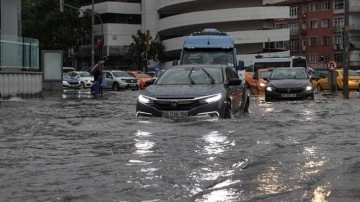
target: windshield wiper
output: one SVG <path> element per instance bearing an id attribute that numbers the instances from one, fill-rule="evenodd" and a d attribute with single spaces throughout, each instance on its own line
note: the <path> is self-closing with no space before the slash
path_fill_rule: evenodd
<path id="1" fill-rule="evenodd" d="M 191 77 L 192 72 L 194 69 L 194 68 L 193 66 L 188 75 L 188 79 L 193 86 L 195 83 L 193 79 Z"/>
<path id="2" fill-rule="evenodd" d="M 202 69 L 208 77 L 210 79 L 210 83 L 213 84 L 215 84 L 215 81 L 213 77 L 203 68 Z"/>

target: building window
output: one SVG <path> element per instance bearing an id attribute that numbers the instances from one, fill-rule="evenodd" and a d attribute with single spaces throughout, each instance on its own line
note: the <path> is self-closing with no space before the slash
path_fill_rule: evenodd
<path id="1" fill-rule="evenodd" d="M 299 34 L 299 25 L 295 23 L 296 24 L 289 24 L 290 31 L 290 35 L 295 35 Z"/>
<path id="2" fill-rule="evenodd" d="M 323 19 L 321 22 L 321 28 L 329 28 L 329 19 Z"/>
<path id="3" fill-rule="evenodd" d="M 285 29 L 286 28 L 286 24 L 284 23 L 276 23 L 275 25 L 275 29 Z"/>
<path id="4" fill-rule="evenodd" d="M 344 0 L 334 0 L 334 10 L 344 10 Z"/>
<path id="5" fill-rule="evenodd" d="M 318 3 L 316 2 L 312 3 L 310 5 L 310 12 L 314 12 L 318 11 Z"/>
<path id="6" fill-rule="evenodd" d="M 344 19 L 342 18 L 334 18 L 334 31 L 338 32 L 342 31 L 342 29 L 344 26 Z"/>
<path id="7" fill-rule="evenodd" d="M 310 29 L 317 29 L 318 27 L 318 20 L 311 20 L 310 23 Z"/>
<path id="8" fill-rule="evenodd" d="M 278 49 L 286 49 L 285 42 L 283 41 L 279 41 L 275 43 L 275 48 Z"/>
<path id="9" fill-rule="evenodd" d="M 337 49 L 342 49 L 343 47 L 343 39 L 341 35 L 337 35 L 335 36 L 334 37 L 334 45 L 337 45 Z"/>
<path id="10" fill-rule="evenodd" d="M 317 46 L 318 44 L 318 38 L 316 37 L 310 37 L 309 41 L 309 45 L 312 46 Z"/>
<path id="11" fill-rule="evenodd" d="M 323 11 L 328 10 L 330 9 L 330 5 L 329 1 L 325 1 L 321 3 L 321 6 Z"/>
<path id="12" fill-rule="evenodd" d="M 290 9 L 290 18 L 297 18 L 298 16 L 298 10 L 299 10 L 297 6 L 291 6 Z"/>
<path id="13" fill-rule="evenodd" d="M 334 60 L 339 63 L 342 63 L 343 61 L 343 54 L 334 54 Z"/>
<path id="14" fill-rule="evenodd" d="M 318 58 L 317 54 L 310 54 L 309 57 L 309 63 L 317 63 L 318 60 L 316 59 Z"/>
<path id="15" fill-rule="evenodd" d="M 299 49 L 299 41 L 297 40 L 290 40 L 289 46 L 289 50 L 292 51 L 298 51 Z"/>
<path id="16" fill-rule="evenodd" d="M 325 46 L 330 45 L 330 37 L 329 36 L 326 36 L 322 37 L 321 41 L 321 45 Z"/>

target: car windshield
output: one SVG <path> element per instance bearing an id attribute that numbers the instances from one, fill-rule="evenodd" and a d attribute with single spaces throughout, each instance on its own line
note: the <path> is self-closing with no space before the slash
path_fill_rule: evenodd
<path id="1" fill-rule="evenodd" d="M 351 76 L 359 76 L 359 75 L 356 71 L 352 70 L 348 70 L 348 75 Z"/>
<path id="2" fill-rule="evenodd" d="M 137 73 L 136 75 L 141 78 L 151 78 L 153 77 L 145 73 Z"/>
<path id="3" fill-rule="evenodd" d="M 207 68 L 191 67 L 177 67 L 175 68 L 169 69 L 165 71 L 157 81 L 156 84 L 161 85 L 188 85 L 192 84 L 197 85 L 212 84 L 216 84 L 223 83 L 223 77 L 222 68 L 206 67 Z"/>
<path id="4" fill-rule="evenodd" d="M 82 77 L 90 77 L 91 76 L 89 72 L 79 72 L 79 76 Z"/>
<path id="5" fill-rule="evenodd" d="M 271 74 L 273 72 L 269 71 L 262 71 L 260 74 L 261 78 L 268 78 Z"/>
<path id="6" fill-rule="evenodd" d="M 309 77 L 305 69 L 298 69 L 289 68 L 285 69 L 275 69 L 271 75 L 270 79 L 309 79 Z"/>
<path id="7" fill-rule="evenodd" d="M 116 77 L 133 77 L 133 76 L 126 72 L 118 71 L 116 72 L 112 72 L 115 78 Z"/>

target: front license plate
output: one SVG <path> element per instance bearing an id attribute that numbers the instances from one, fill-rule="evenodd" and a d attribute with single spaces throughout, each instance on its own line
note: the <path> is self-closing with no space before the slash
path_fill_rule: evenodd
<path id="1" fill-rule="evenodd" d="M 296 97 L 296 94 L 282 94 L 281 97 Z"/>
<path id="2" fill-rule="evenodd" d="M 183 117 L 188 116 L 188 112 L 186 111 L 164 111 L 161 113 L 162 117 Z"/>
<path id="3" fill-rule="evenodd" d="M 131 88 L 132 87 L 138 86 L 135 84 L 130 84 Z"/>

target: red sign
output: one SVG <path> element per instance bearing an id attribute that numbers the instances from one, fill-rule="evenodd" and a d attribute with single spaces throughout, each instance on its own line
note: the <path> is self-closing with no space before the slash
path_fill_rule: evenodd
<path id="1" fill-rule="evenodd" d="M 335 61 L 331 60 L 327 62 L 327 69 L 330 71 L 334 71 L 337 67 L 337 63 Z"/>

